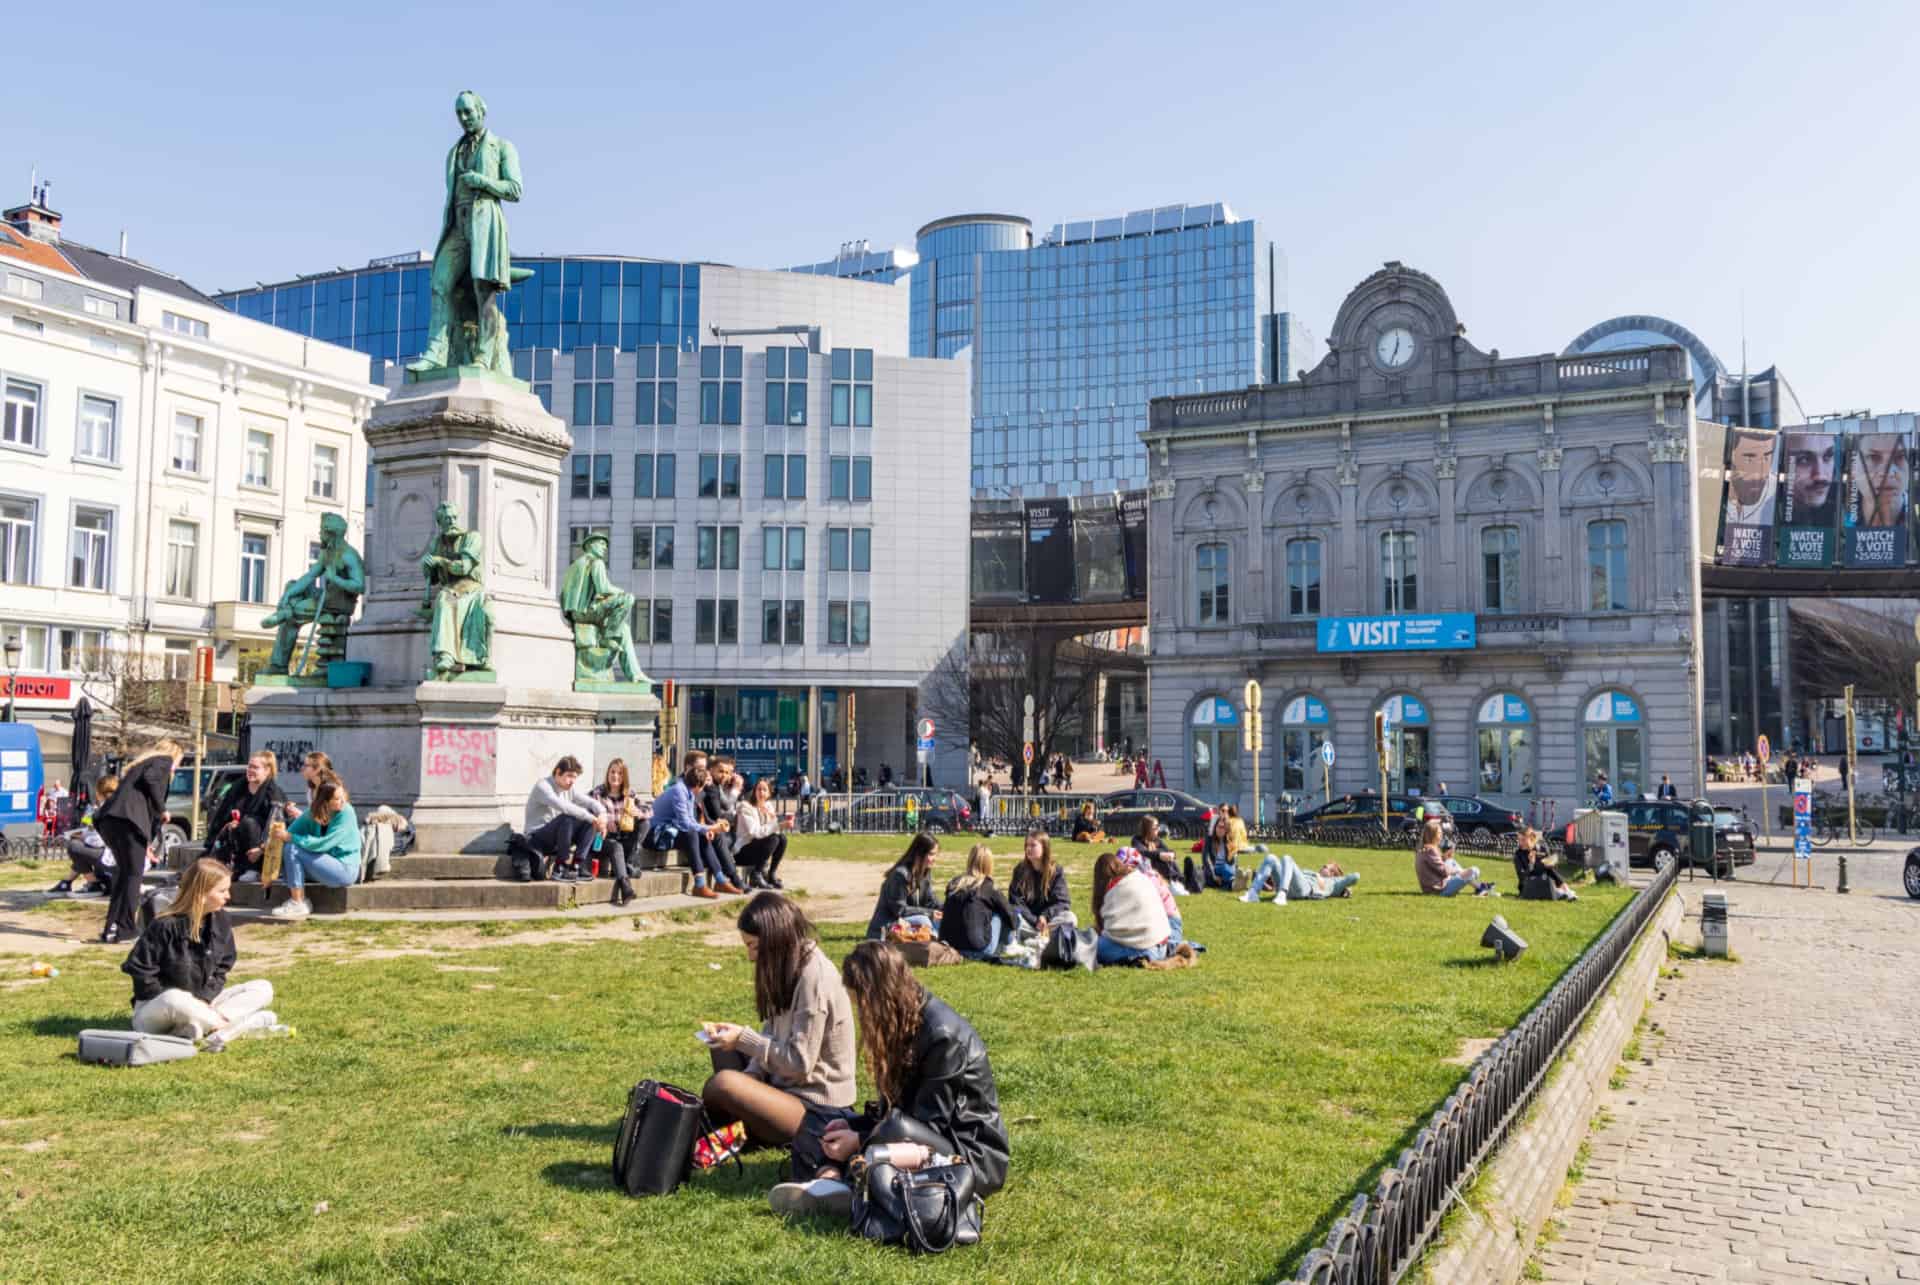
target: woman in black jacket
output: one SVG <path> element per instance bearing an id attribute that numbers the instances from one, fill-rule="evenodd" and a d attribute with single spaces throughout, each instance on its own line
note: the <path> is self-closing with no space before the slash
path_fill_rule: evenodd
<path id="1" fill-rule="evenodd" d="M 923 988 L 900 953 L 878 942 L 858 944 L 842 965 L 842 978 L 857 1013 L 859 1049 L 880 1099 L 862 1113 L 810 1111 L 792 1147 L 793 1182 L 779 1184 L 769 1193 L 773 1210 L 784 1215 L 851 1212 L 852 1191 L 843 1178 L 846 1163 L 861 1153 L 906 1172 L 925 1167 L 938 1156 L 950 1156 L 971 1167 L 975 1193 L 986 1198 L 1004 1187 L 1010 1159 L 1009 1143 L 984 1042 L 966 1020 Z"/>
<path id="2" fill-rule="evenodd" d="M 230 875 L 223 863 L 203 857 L 184 873 L 172 904 L 158 914 L 139 938 L 121 968 L 133 978 L 133 1028 L 142 1033 L 183 1036 L 198 1041 L 206 1038 L 215 1050 L 234 1038 L 271 1028 L 278 1019 L 266 1006 L 272 999 L 272 983 L 260 978 L 229 988 L 225 982 L 238 957 L 226 907 L 230 893 Z"/>
<path id="3" fill-rule="evenodd" d="M 1529 879 L 1544 879 L 1551 887 L 1551 899 L 1573 901 L 1579 898 L 1557 869 L 1557 861 L 1544 847 L 1541 834 L 1537 829 L 1527 825 L 1522 831 L 1514 855 L 1514 863 L 1519 887 L 1523 894 Z"/>
<path id="4" fill-rule="evenodd" d="M 905 854 L 887 871 L 867 932 L 868 940 L 882 940 L 888 926 L 899 920 L 921 918 L 930 929 L 939 921 L 942 911 L 936 906 L 931 877 L 932 866 L 939 850 L 937 838 L 924 831 L 914 835 Z"/>
<path id="5" fill-rule="evenodd" d="M 977 961 L 993 961 L 1012 938 L 1019 921 L 1013 908 L 993 883 L 993 858 L 988 844 L 978 843 L 970 849 L 966 871 L 949 882 L 941 920 L 940 939 L 968 958 Z"/>
<path id="6" fill-rule="evenodd" d="M 1182 870 L 1175 865 L 1172 853 L 1163 838 L 1159 819 L 1150 813 L 1142 817 L 1131 845 L 1169 885 L 1182 880 Z"/>
<path id="7" fill-rule="evenodd" d="M 95 828 L 115 857 L 116 867 L 108 916 L 100 941 L 110 944 L 134 938 L 136 930 L 136 912 L 145 871 L 147 848 L 170 817 L 165 804 L 172 776 L 184 754 L 182 747 L 170 740 L 160 740 L 121 772 L 119 789 L 95 812 Z"/>
<path id="8" fill-rule="evenodd" d="M 275 806 L 284 808 L 287 801 L 276 782 L 278 760 L 271 750 L 256 751 L 248 760 L 244 776 L 231 784 L 213 809 L 211 822 L 215 832 L 208 852 L 225 863 L 241 882 L 257 882 L 265 842 Z"/>
<path id="9" fill-rule="evenodd" d="M 1053 862 L 1049 836 L 1040 828 L 1031 829 L 1026 838 L 1023 858 L 1011 877 L 1007 896 L 1015 912 L 1028 927 L 1043 934 L 1059 924 L 1075 924 L 1065 872 Z"/>

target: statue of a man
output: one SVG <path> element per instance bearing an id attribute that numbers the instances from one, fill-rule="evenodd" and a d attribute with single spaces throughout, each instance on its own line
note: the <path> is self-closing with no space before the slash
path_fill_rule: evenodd
<path id="1" fill-rule="evenodd" d="M 342 515 L 330 511 L 321 518 L 320 555 L 303 575 L 287 583 L 274 611 L 261 622 L 263 627 L 278 627 L 275 644 L 264 673 L 288 674 L 299 632 L 308 622 L 315 622 L 318 635 L 313 652 L 321 662 L 345 659 L 345 628 L 366 588 L 365 569 L 360 555 L 346 542 L 347 522 Z"/>
<path id="2" fill-rule="evenodd" d="M 492 620 L 491 607 L 484 588 L 482 539 L 478 533 L 461 529 L 454 504 L 443 502 L 434 511 L 437 532 L 419 561 L 428 587 L 419 613 L 430 620 L 431 678 L 445 680 L 467 669 L 489 668 Z"/>
<path id="3" fill-rule="evenodd" d="M 612 677 L 612 661 L 618 658 L 629 682 L 646 681 L 635 652 L 630 625 L 634 596 L 613 586 L 607 570 L 608 537 L 595 531 L 587 536 L 580 554 L 567 569 L 560 596 L 563 614 L 576 629 L 577 677 Z M 597 632 L 598 646 L 613 654 L 603 661 L 588 661 L 577 634 L 578 626 L 591 626 Z"/>
<path id="4" fill-rule="evenodd" d="M 471 363 L 512 376 L 504 315 L 497 296 L 532 271 L 512 269 L 502 202 L 518 202 L 523 191 L 517 151 L 511 143 L 485 129 L 486 105 L 478 94 L 468 89 L 457 96 L 454 111 L 465 133 L 446 157 L 446 202 L 431 274 L 432 297 L 428 345 L 423 355 L 407 367 L 416 373 Z"/>

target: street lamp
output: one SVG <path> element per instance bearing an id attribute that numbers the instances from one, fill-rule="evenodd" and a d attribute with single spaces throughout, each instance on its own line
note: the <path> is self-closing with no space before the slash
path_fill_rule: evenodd
<path id="1" fill-rule="evenodd" d="M 5 663 L 8 671 L 8 690 L 4 712 L 0 712 L 0 721 L 15 722 L 15 675 L 21 655 L 22 646 L 19 634 L 12 634 L 6 638 L 3 647 Z"/>

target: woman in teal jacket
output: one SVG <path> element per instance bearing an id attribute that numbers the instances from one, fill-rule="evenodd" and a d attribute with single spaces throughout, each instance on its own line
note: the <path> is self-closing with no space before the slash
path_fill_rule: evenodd
<path id="1" fill-rule="evenodd" d="M 286 831 L 287 839 L 282 856 L 282 876 L 289 890 L 289 898 L 270 912 L 275 918 L 304 918 L 312 912 L 303 888 L 308 880 L 332 887 L 346 887 L 358 882 L 361 852 L 358 822 L 344 785 L 335 778 L 323 778 L 315 789 L 310 809 L 294 820 Z"/>

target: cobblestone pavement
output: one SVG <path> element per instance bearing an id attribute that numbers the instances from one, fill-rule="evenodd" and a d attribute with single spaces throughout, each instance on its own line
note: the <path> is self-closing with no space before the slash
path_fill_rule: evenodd
<path id="1" fill-rule="evenodd" d="M 1727 885 L 1735 963 L 1691 961 L 1658 983 L 1639 1051 L 1650 1064 L 1634 1064 L 1623 1088 L 1608 1091 L 1583 1179 L 1559 1219 L 1559 1236 L 1539 1257 L 1547 1281 L 1570 1285 L 1658 1282 L 1920 1282 L 1920 1027 L 1913 1000 L 1920 983 L 1920 903 L 1902 895 L 1898 860 L 1878 855 L 1853 858 L 1851 896 L 1742 881 Z M 1679 940 L 1697 944 L 1699 894 L 1712 885 L 1682 879 L 1687 916 Z M 1834 884 L 1830 857 L 1818 865 L 1815 883 Z"/>

